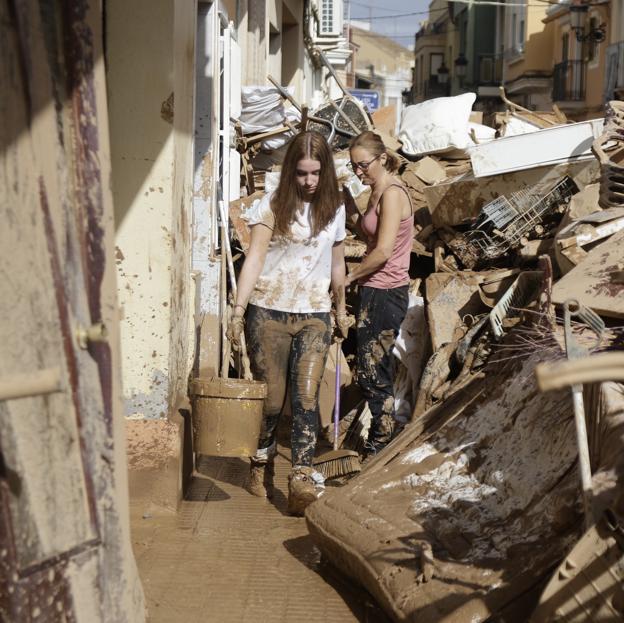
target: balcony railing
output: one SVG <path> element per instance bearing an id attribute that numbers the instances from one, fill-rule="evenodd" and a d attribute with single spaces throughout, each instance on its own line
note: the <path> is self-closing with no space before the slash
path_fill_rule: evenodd
<path id="1" fill-rule="evenodd" d="M 477 58 L 477 75 L 476 77 L 478 85 L 498 85 L 502 83 L 502 74 L 503 58 L 502 54 L 480 54 Z"/>
<path id="2" fill-rule="evenodd" d="M 430 99 L 438 97 L 448 96 L 450 91 L 449 90 L 449 84 L 441 84 L 437 77 L 433 76 L 423 82 L 423 91 L 425 99 Z"/>
<path id="3" fill-rule="evenodd" d="M 585 77 L 586 69 L 585 62 L 581 60 L 574 60 L 572 61 L 565 61 L 555 65 L 553 75 L 553 88 L 552 97 L 553 101 L 583 101 L 585 98 Z"/>

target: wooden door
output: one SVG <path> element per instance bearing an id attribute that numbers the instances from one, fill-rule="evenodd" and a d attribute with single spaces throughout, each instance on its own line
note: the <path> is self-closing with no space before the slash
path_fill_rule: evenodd
<path id="1" fill-rule="evenodd" d="M 143 621 L 143 598 L 130 547 L 123 431 L 118 408 L 118 339 L 112 245 L 112 219 L 104 63 L 102 51 L 102 6 L 92 0 L 0 0 L 0 622 L 79 621 L 89 622 Z"/>

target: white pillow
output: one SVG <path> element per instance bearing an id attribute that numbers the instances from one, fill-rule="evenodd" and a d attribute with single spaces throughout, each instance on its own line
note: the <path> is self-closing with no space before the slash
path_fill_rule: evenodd
<path id="1" fill-rule="evenodd" d="M 429 153 L 437 153 L 455 149 L 464 149 L 474 143 L 470 139 L 468 122 L 471 110 L 476 98 L 476 93 L 465 93 L 457 96 L 437 98 L 406 107 L 403 113 L 398 138 L 403 143 L 402 151 L 409 155 L 417 155 Z"/>
<path id="2" fill-rule="evenodd" d="M 477 143 L 482 143 L 491 141 L 495 139 L 496 130 L 490 127 L 479 123 L 469 122 L 468 125 L 468 130 L 470 133 L 470 137 L 472 140 L 472 130 L 474 130 L 474 134 L 477 140 Z"/>
<path id="3" fill-rule="evenodd" d="M 541 129 L 540 127 L 534 124 L 529 121 L 512 115 L 506 123 L 504 127 L 504 135 L 505 137 L 525 134 L 537 131 Z"/>

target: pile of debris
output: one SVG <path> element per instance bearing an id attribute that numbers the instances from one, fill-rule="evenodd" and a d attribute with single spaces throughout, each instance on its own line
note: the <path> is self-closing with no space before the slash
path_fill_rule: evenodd
<path id="1" fill-rule="evenodd" d="M 347 168 L 346 142 L 358 131 L 374 127 L 400 158 L 399 176 L 410 191 L 416 211 L 409 310 L 395 349 L 399 367 L 395 384 L 398 418 L 404 431 L 347 486 L 327 492 L 307 513 L 309 528 L 324 555 L 373 594 L 393 619 L 401 621 L 484 621 L 498 614 L 502 620 L 521 603 L 528 620 L 552 620 L 555 610 L 569 613 L 574 582 L 602 556 L 605 567 L 622 558 L 621 539 L 605 529 L 605 516 L 616 526 L 624 520 L 624 499 L 621 495 L 624 389 L 617 383 L 602 383 L 585 392 L 585 409 L 592 414 L 587 433 L 579 432 L 578 399 L 572 404 L 568 387 L 543 395 L 535 379 L 535 366 L 622 348 L 624 341 L 624 133 L 624 102 L 609 102 L 605 119 L 568 123 L 558 110 L 547 113 L 528 111 L 506 100 L 508 111 L 494 115 L 487 127 L 472 109 L 474 94 L 431 100 L 406 111 L 396 138 L 391 127 L 378 127 L 358 106 L 355 113 L 346 96 L 308 117 L 305 108 L 292 132 L 314 120 L 332 143 L 338 179 L 363 213 L 370 193 Z M 277 183 L 280 148 L 270 151 L 258 149 L 247 159 L 254 172 L 243 176 L 248 196 L 230 204 L 230 217 L 243 252 L 249 237 L 240 213 Z M 593 593 L 581 597 L 595 621 L 607 610 L 624 619 L 621 570 L 602 584 L 589 572 Z M 536 610 L 549 571 L 561 561 L 582 535 L 584 527 L 589 529 L 577 547 L 584 548 L 564 577 L 551 581 Z M 366 409 L 355 409 L 343 421 L 345 445 L 357 449 Z M 360 262 L 366 246 L 353 230 L 347 240 L 347 263 Z M 328 425 L 333 397 L 326 391 L 321 420 Z M 582 488 L 574 465 L 579 460 L 586 470 Z M 595 478 L 587 482 L 589 459 Z M 351 373 L 342 379 L 353 386 Z M 590 450 L 583 456 L 582 439 Z"/>

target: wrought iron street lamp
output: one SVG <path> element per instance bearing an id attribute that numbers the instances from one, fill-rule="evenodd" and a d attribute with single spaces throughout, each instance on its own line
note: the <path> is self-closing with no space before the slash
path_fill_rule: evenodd
<path id="1" fill-rule="evenodd" d="M 454 60 L 455 72 L 459 79 L 460 86 L 463 87 L 464 80 L 466 75 L 468 62 L 463 52 L 460 52 L 458 57 Z"/>
<path id="2" fill-rule="evenodd" d="M 606 26 L 604 23 L 595 28 L 591 29 L 585 34 L 585 26 L 586 16 L 589 8 L 587 4 L 572 4 L 569 9 L 570 11 L 570 28 L 574 31 L 577 42 L 588 42 L 600 43 L 604 41 L 606 37 Z"/>

